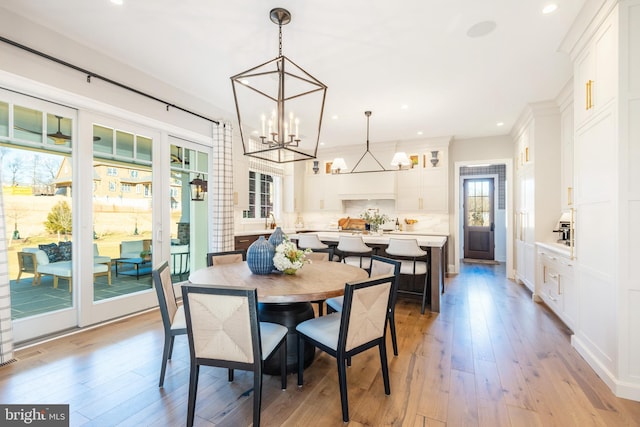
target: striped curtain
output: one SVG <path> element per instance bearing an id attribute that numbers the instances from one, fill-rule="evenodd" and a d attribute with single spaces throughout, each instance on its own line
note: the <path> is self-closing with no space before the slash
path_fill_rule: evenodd
<path id="1" fill-rule="evenodd" d="M 13 333 L 11 315 L 11 307 L 10 284 L 8 264 L 8 257 L 6 233 L 3 197 L 2 196 L 2 191 L 0 191 L 0 366 L 14 361 L 13 354 Z"/>
<path id="2" fill-rule="evenodd" d="M 225 251 L 234 249 L 234 228 L 233 205 L 233 167 L 232 134 L 231 123 L 221 123 L 213 128 L 213 149 L 212 170 L 208 192 L 213 214 L 209 246 L 213 252 Z"/>

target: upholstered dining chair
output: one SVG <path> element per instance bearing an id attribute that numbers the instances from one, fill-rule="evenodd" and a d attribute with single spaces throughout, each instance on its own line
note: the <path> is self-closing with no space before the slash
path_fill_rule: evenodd
<path id="1" fill-rule="evenodd" d="M 385 251 L 388 255 L 395 257 L 401 260 L 400 275 L 412 276 L 412 284 L 415 284 L 415 280 L 416 276 L 425 276 L 421 292 L 402 290 L 402 293 L 412 294 L 421 296 L 421 314 L 425 313 L 426 301 L 428 293 L 428 284 L 429 270 L 428 253 L 420 248 L 416 239 L 410 239 L 390 238 L 388 245 Z"/>
<path id="2" fill-rule="evenodd" d="M 341 256 L 342 262 L 362 268 L 368 271 L 370 270 L 371 256 L 373 252 L 372 248 L 367 246 L 361 236 L 358 235 L 354 236 L 350 236 L 340 235 L 338 242 L 337 249 Z"/>
<path id="3" fill-rule="evenodd" d="M 168 361 L 171 358 L 175 336 L 182 335 L 187 333 L 185 320 L 184 307 L 177 304 L 170 271 L 169 265 L 166 260 L 159 268 L 152 271 L 152 276 L 158 299 L 164 330 L 164 343 L 160 375 L 159 383 L 159 387 L 163 387 L 164 378 Z"/>
<path id="4" fill-rule="evenodd" d="M 307 320 L 297 325 L 299 362 L 298 369 L 298 387 L 303 386 L 304 356 L 304 347 L 305 341 L 310 343 L 337 359 L 339 384 L 343 419 L 344 423 L 349 421 L 346 369 L 347 361 L 353 356 L 374 347 L 378 347 L 380 356 L 385 394 L 390 395 L 389 376 L 386 351 L 386 323 L 388 318 L 387 314 L 391 304 L 394 277 L 390 275 L 346 284 L 343 309 L 341 313 L 333 313 L 325 316 Z"/>
<path id="5" fill-rule="evenodd" d="M 278 324 L 258 321 L 257 290 L 253 288 L 232 287 L 188 284 L 182 286 L 182 290 L 190 352 L 190 374 L 188 400 L 187 426 L 191 427 L 194 421 L 199 373 L 201 366 L 223 367 L 229 370 L 229 381 L 233 380 L 233 369 L 248 370 L 254 372 L 253 426 L 260 426 L 260 417 L 262 386 L 262 376 L 264 360 L 280 349 L 281 388 L 286 390 L 287 382 L 286 372 L 287 364 L 286 340 L 288 329 L 284 326 Z"/>
<path id="6" fill-rule="evenodd" d="M 398 352 L 397 337 L 395 323 L 395 307 L 399 283 L 399 278 L 401 265 L 399 261 L 375 255 L 372 258 L 370 276 L 372 278 L 385 275 L 394 275 L 394 280 L 392 290 L 392 300 L 388 315 L 389 319 L 389 326 L 391 334 L 394 355 L 398 357 Z M 342 311 L 344 296 L 330 298 L 326 300 L 327 308 L 327 312 L 338 312 Z"/>
<path id="7" fill-rule="evenodd" d="M 207 261 L 207 266 L 212 266 L 216 265 L 227 264 L 246 261 L 246 250 L 234 250 L 232 251 L 217 252 L 207 253 L 206 257 Z"/>

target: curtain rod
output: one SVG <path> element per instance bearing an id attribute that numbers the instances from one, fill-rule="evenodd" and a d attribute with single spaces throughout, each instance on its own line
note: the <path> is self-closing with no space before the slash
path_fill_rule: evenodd
<path id="1" fill-rule="evenodd" d="M 116 86 L 153 100 L 166 105 L 167 112 L 171 107 L 197 117 L 219 125 L 220 122 L 176 105 L 154 96 L 141 91 L 88 70 L 67 62 L 58 58 L 39 51 L 6 38 L 0 35 L 0 41 L 4 42 L 11 45 L 41 57 L 75 70 L 87 75 L 87 83 L 91 83 L 91 78 L 96 78 Z"/>

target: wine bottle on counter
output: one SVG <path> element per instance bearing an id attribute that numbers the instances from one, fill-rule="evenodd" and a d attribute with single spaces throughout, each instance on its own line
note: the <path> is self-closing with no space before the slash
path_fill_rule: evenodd
<path id="1" fill-rule="evenodd" d="M 395 231 L 400 231 L 400 225 L 399 220 L 400 219 L 396 218 L 395 229 Z"/>

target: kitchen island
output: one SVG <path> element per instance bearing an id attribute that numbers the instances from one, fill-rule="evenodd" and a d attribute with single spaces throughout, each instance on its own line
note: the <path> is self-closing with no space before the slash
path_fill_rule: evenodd
<path id="1" fill-rule="evenodd" d="M 430 267 L 429 279 L 431 291 L 429 296 L 430 310 L 433 312 L 440 312 L 440 307 L 441 293 L 444 293 L 444 282 L 447 263 L 447 236 L 441 236 L 398 233 L 369 234 L 346 231 L 321 231 L 312 233 L 317 234 L 320 240 L 329 245 L 337 245 L 340 235 L 361 235 L 365 243 L 380 255 L 385 256 L 384 250 L 388 245 L 390 238 L 397 238 L 416 239 L 419 246 L 429 253 Z M 295 240 L 302 233 L 289 234 L 290 239 Z"/>

